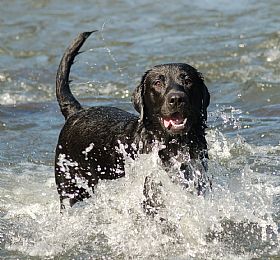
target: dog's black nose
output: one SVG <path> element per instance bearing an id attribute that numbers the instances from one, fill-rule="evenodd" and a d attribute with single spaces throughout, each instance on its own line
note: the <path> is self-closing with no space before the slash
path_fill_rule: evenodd
<path id="1" fill-rule="evenodd" d="M 185 101 L 185 93 L 179 92 L 171 92 L 173 93 L 169 93 L 167 98 L 168 100 L 168 104 L 172 107 L 178 107 L 184 103 Z"/>

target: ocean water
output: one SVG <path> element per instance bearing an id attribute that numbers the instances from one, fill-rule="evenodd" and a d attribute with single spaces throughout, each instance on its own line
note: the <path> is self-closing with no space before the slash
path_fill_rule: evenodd
<path id="1" fill-rule="evenodd" d="M 160 1 L 104 1 L 2 0 L 0 12 L 0 246 L 0 259 L 280 259 L 280 251 L 280 41 L 280 3 L 276 0 L 261 1 L 251 0 L 230 2 L 221 0 L 175 1 L 169 3 Z M 64 121 L 55 98 L 55 74 L 61 57 L 68 44 L 78 33 L 95 29 L 100 30 L 89 38 L 83 47 L 84 53 L 78 56 L 72 70 L 72 91 L 82 104 L 115 106 L 134 113 L 129 97 L 146 69 L 157 64 L 172 62 L 186 62 L 202 72 L 211 95 L 207 134 L 210 158 L 209 163 L 209 173 L 213 175 L 213 191 L 204 198 L 198 197 L 188 193 L 172 182 L 164 171 L 159 167 L 156 153 L 141 156 L 135 161 L 127 160 L 126 177 L 118 180 L 100 182 L 93 197 L 69 210 L 63 216 L 59 212 L 59 200 L 56 190 L 53 171 L 54 151 L 59 133 Z M 166 206 L 161 213 L 167 220 L 166 224 L 148 217 L 142 212 L 143 183 L 146 176 L 152 176 L 163 183 L 163 197 Z"/>

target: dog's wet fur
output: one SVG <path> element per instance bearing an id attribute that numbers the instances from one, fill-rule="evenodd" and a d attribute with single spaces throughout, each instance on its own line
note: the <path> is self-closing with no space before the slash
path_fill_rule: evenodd
<path id="1" fill-rule="evenodd" d="M 94 187 L 100 179 L 115 179 L 125 176 L 124 159 L 124 151 L 134 159 L 140 153 L 149 153 L 157 142 L 163 145 L 158 153 L 163 165 L 169 168 L 173 164 L 172 159 L 181 155 L 185 158 L 190 158 L 182 161 L 179 170 L 187 181 L 195 180 L 196 189 L 198 194 L 203 194 L 209 180 L 201 172 L 198 176 L 194 176 L 197 171 L 191 169 L 191 161 L 200 161 L 206 173 L 206 163 L 208 156 L 205 134 L 207 115 L 207 109 L 210 100 L 210 96 L 201 73 L 191 66 L 183 63 L 177 63 L 158 65 L 150 69 L 144 74 L 140 83 L 133 92 L 132 99 L 133 104 L 140 117 L 114 107 L 99 107 L 83 108 L 71 93 L 69 86 L 69 77 L 71 66 L 81 47 L 92 32 L 84 32 L 79 35 L 66 50 L 57 71 L 56 88 L 57 99 L 66 121 L 61 131 L 56 149 L 55 168 L 55 174 L 57 189 L 60 196 L 61 209 L 65 208 L 63 199 L 69 199 L 71 207 L 77 202 L 90 197 L 88 190 L 80 186 L 77 182 L 77 178 L 82 178 L 93 191 Z M 147 199 L 144 204 L 153 206 L 153 200 L 149 198 L 146 188 L 151 186 L 150 178 L 146 178 L 143 192 Z"/>

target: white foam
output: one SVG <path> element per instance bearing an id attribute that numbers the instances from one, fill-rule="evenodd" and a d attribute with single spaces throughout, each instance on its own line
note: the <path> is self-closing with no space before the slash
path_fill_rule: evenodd
<path id="1" fill-rule="evenodd" d="M 278 47 L 277 49 L 276 45 L 274 48 L 267 50 L 264 54 L 266 57 L 266 61 L 269 62 L 274 62 L 280 59 L 280 51 Z"/>
<path id="2" fill-rule="evenodd" d="M 52 167 L 44 167 L 32 165 L 22 165 L 25 172 L 12 181 L 9 191 L 0 189 L 1 193 L 9 197 L 4 206 L 6 212 L 5 219 L 9 228 L 6 233 L 5 250 L 17 250 L 28 256 L 51 257 L 59 256 L 72 257 L 82 252 L 86 257 L 97 257 L 101 255 L 113 258 L 133 258 L 188 259 L 192 258 L 223 259 L 241 259 L 236 252 L 242 246 L 247 248 L 242 256 L 255 254 L 249 250 L 250 246 L 245 244 L 250 240 L 262 249 L 264 244 L 277 244 L 277 226 L 273 218 L 273 212 L 278 211 L 273 204 L 273 198 L 280 192 L 275 185 L 277 179 L 252 171 L 250 163 L 245 163 L 242 170 L 235 161 L 236 149 L 244 156 L 258 152 L 244 141 L 236 146 L 236 140 L 230 140 L 218 132 L 209 132 L 210 153 L 209 172 L 214 175 L 213 192 L 205 198 L 190 194 L 179 185 L 173 183 L 168 175 L 158 164 L 159 160 L 156 149 L 150 155 L 141 155 L 136 161 L 128 160 L 126 167 L 127 174 L 125 178 L 111 181 L 101 181 L 97 186 L 93 197 L 69 210 L 63 216 L 59 212 L 59 201 L 52 174 Z M 156 181 L 162 183 L 162 199 L 165 206 L 159 210 L 159 216 L 167 219 L 163 223 L 157 218 L 153 219 L 143 212 L 142 203 L 144 199 L 143 190 L 143 184 L 146 176 L 150 176 Z M 237 237 L 241 234 L 246 234 L 247 240 Z M 259 148 L 259 151 L 264 153 L 265 149 Z M 268 226 L 270 230 L 270 236 L 267 232 Z M 234 165 L 230 164 L 232 159 Z"/>

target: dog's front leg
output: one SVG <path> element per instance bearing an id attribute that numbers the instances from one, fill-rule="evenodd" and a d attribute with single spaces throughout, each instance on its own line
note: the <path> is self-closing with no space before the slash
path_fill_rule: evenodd
<path id="1" fill-rule="evenodd" d="M 162 196 L 161 197 L 162 191 L 162 182 L 153 180 L 150 176 L 145 177 L 144 185 L 143 194 L 145 198 L 143 202 L 143 208 L 146 214 L 150 215 L 153 217 L 158 214 L 158 211 L 162 208 L 164 208 L 164 204 Z"/>
<path id="2" fill-rule="evenodd" d="M 212 188 L 212 183 L 211 179 L 208 175 L 207 173 L 208 169 L 207 161 L 206 157 L 201 160 L 197 160 L 193 159 L 186 163 L 182 163 L 180 167 L 180 175 L 183 179 L 186 186 L 186 188 L 192 188 L 197 191 L 198 196 L 199 195 L 205 195 L 206 192 Z"/>
<path id="3" fill-rule="evenodd" d="M 164 212 L 160 210 L 166 208 L 163 198 L 162 194 L 163 192 L 163 186 L 161 182 L 156 180 L 149 176 L 148 175 L 145 179 L 144 184 L 144 188 L 143 193 L 145 197 L 143 204 L 143 208 L 146 214 L 150 216 L 160 223 L 161 228 L 163 234 L 166 234 L 176 238 L 176 239 L 180 239 L 181 238 L 177 236 L 177 225 L 172 222 L 168 220 L 168 215 L 164 214 Z"/>

